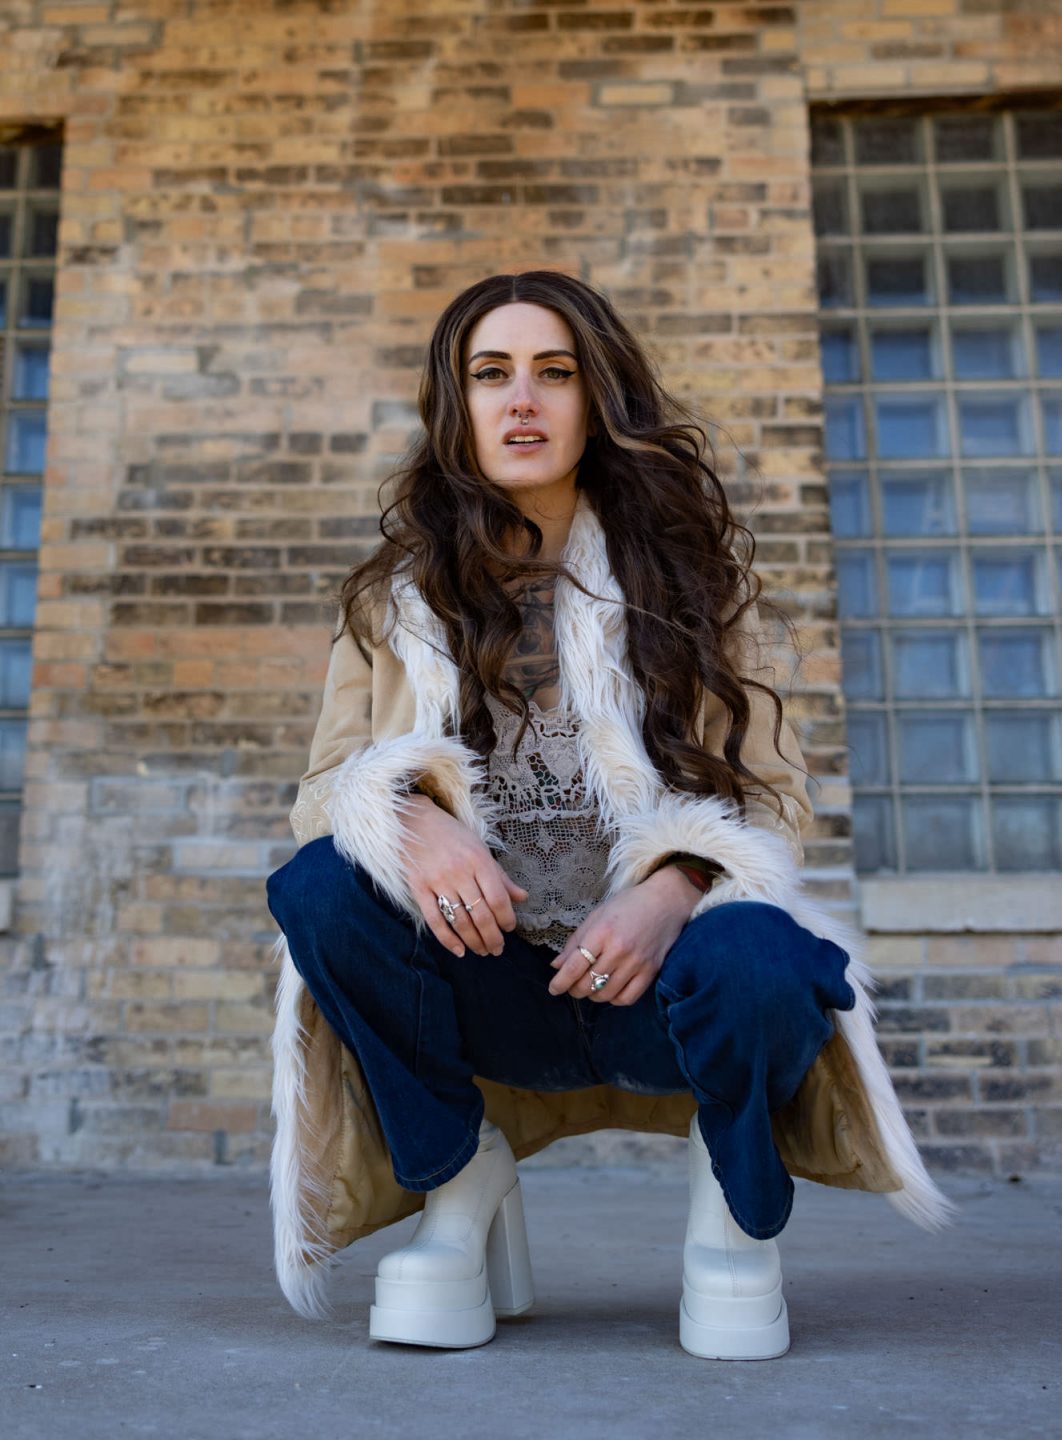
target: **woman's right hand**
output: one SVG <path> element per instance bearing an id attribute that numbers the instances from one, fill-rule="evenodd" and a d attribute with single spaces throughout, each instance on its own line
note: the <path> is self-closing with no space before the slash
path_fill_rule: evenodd
<path id="1" fill-rule="evenodd" d="M 411 808 L 402 818 L 406 836 L 403 858 L 406 881 L 430 930 L 443 945 L 457 955 L 464 955 L 466 944 L 479 954 L 502 954 L 504 942 L 503 931 L 512 931 L 516 924 L 512 901 L 528 899 L 528 892 L 511 879 L 477 835 L 426 796 L 414 794 L 409 797 Z M 442 893 L 454 906 L 455 918 L 452 927 L 440 910 L 437 897 Z M 464 908 L 465 903 L 474 905 L 471 911 Z"/>

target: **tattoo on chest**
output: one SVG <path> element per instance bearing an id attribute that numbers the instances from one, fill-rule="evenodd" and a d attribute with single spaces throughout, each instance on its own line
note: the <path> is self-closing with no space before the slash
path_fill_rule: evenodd
<path id="1" fill-rule="evenodd" d="M 553 596 L 554 582 L 551 576 L 529 582 L 513 597 L 520 611 L 522 622 L 522 630 L 506 665 L 506 676 L 521 692 L 527 701 L 538 696 L 541 704 L 543 693 L 555 688 L 559 682 L 559 667 L 555 649 Z"/>

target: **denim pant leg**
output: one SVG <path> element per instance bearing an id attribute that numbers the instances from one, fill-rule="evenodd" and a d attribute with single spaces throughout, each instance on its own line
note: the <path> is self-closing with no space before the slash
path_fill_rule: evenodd
<path id="1" fill-rule="evenodd" d="M 473 1075 L 527 1088 L 564 1090 L 596 1084 L 571 1000 L 549 995 L 551 950 L 505 934 L 502 956 L 454 955 L 427 931 L 418 938 L 412 919 L 380 893 L 364 871 L 341 858 L 329 836 L 307 844 L 266 882 L 270 910 L 287 938 L 292 959 L 325 1019 L 361 1065 L 390 1152 L 396 1181 L 408 1190 L 427 1191 L 447 1181 L 465 1165 L 477 1148 L 484 1101 Z"/>
<path id="2" fill-rule="evenodd" d="M 730 1210 L 740 1227 L 753 1238 L 769 1239 L 783 1230 L 792 1209 L 794 1186 L 773 1141 L 770 1114 L 790 1102 L 808 1070 L 835 1029 L 826 1009 L 850 1010 L 857 1000 L 844 975 L 849 956 L 833 942 L 814 936 L 778 907 L 756 902 L 736 902 L 712 908 L 688 924 L 664 961 L 656 993 L 699 1104 L 698 1123 Z"/>
<path id="3" fill-rule="evenodd" d="M 734 1219 L 752 1238 L 769 1239 L 782 1231 L 791 1213 L 794 1188 L 773 1141 L 769 1113 L 786 1105 L 835 1027 L 825 1009 L 852 1009 L 856 998 L 843 973 L 849 957 L 835 943 L 813 936 L 780 908 L 756 902 L 736 902 L 712 908 L 688 923 L 666 956 L 655 985 L 633 1007 L 598 1006 L 591 1047 L 595 1065 L 604 1079 L 626 1089 L 660 1093 L 690 1089 L 699 1103 L 698 1121 L 717 1176 Z"/>

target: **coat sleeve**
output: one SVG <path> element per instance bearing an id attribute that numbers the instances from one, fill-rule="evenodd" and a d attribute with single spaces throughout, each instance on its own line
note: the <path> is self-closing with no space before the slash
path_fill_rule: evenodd
<path id="1" fill-rule="evenodd" d="M 746 787 L 746 818 L 749 823 L 783 836 L 799 865 L 803 858 L 802 832 L 809 826 L 813 813 L 808 794 L 808 775 L 794 730 L 784 714 L 776 748 L 775 741 L 776 710 L 770 696 L 754 686 L 746 686 L 751 715 L 740 755 L 745 765 L 756 776 L 758 784 Z M 739 676 L 775 687 L 775 676 L 767 654 L 766 642 L 756 606 L 750 606 L 731 630 L 729 653 Z M 728 712 L 717 695 L 706 696 L 703 723 L 703 745 L 712 755 L 722 755 L 728 724 Z"/>
<path id="2" fill-rule="evenodd" d="M 368 746 L 371 740 L 371 688 L 372 662 L 361 651 L 346 627 L 332 646 L 319 716 L 312 739 L 307 767 L 300 781 L 296 800 L 290 815 L 290 823 L 299 847 L 311 840 L 332 833 L 332 823 L 326 805 L 338 767 L 351 755 Z"/>

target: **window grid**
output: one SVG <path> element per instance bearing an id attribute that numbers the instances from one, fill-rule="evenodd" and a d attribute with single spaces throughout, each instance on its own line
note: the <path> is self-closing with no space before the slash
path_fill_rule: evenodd
<path id="1" fill-rule="evenodd" d="M 1013 869 L 1012 854 L 998 839 L 993 804 L 1010 796 L 1042 797 L 1054 806 L 1046 826 L 1053 834 L 1029 868 L 1054 868 L 1062 851 L 1062 777 L 1059 732 L 1047 737 L 1049 769 L 1011 784 L 991 777 L 987 723 L 992 716 L 1016 718 L 1041 712 L 1058 727 L 1062 561 L 1056 526 L 1060 502 L 1051 486 L 1062 487 L 1062 456 L 1049 466 L 1042 399 L 1062 400 L 1062 372 L 1055 361 L 1052 378 L 1040 373 L 1035 322 L 1050 320 L 1062 330 L 1062 288 L 1049 300 L 1037 299 L 1029 289 L 1029 261 L 1052 247 L 1057 257 L 1062 231 L 1055 192 L 1062 196 L 1062 142 L 1047 146 L 1048 158 L 1032 159 L 1017 153 L 1015 113 L 979 118 L 995 127 L 993 159 L 937 162 L 933 116 L 906 122 L 919 147 L 914 163 L 857 163 L 858 120 L 833 119 L 813 125 L 813 139 L 842 147 L 839 155 L 815 159 L 816 217 L 823 282 L 821 320 L 824 339 L 848 327 L 855 338 L 859 367 L 856 379 L 827 378 L 826 402 L 854 396 L 859 406 L 849 456 L 831 456 L 829 409 L 827 427 L 827 470 L 834 505 L 840 477 L 865 472 L 870 520 L 851 535 L 835 527 L 844 639 L 876 634 L 882 687 L 876 696 L 854 694 L 846 676 L 849 713 L 856 731 L 863 716 L 883 722 L 887 770 L 854 783 L 857 818 L 857 863 L 862 870 Z M 919 714 L 941 722 L 949 715 L 972 716 L 973 772 L 962 779 L 905 779 L 901 727 Z M 901 697 L 894 646 L 905 633 L 962 635 L 968 674 L 955 693 Z M 1042 696 L 985 694 L 978 635 L 1042 633 L 1052 646 Z M 976 797 L 981 807 L 972 817 L 965 865 L 926 863 L 926 854 L 911 854 L 903 803 L 924 798 L 939 807 L 942 797 Z M 934 455 L 891 455 L 877 426 L 880 397 L 924 394 L 927 384 L 943 395 L 947 434 Z M 1040 521 L 1007 533 L 971 533 L 968 482 L 1024 469 L 1034 473 Z M 922 535 L 890 530 L 884 510 L 882 478 L 946 473 L 951 489 L 952 522 Z M 963 396 L 1022 396 L 1030 431 L 1012 455 L 964 453 Z M 1011 378 L 961 379 L 956 374 L 955 336 L 980 320 L 1008 330 L 1016 319 L 1023 355 Z M 920 554 L 945 558 L 960 591 L 932 615 L 903 614 L 890 589 L 889 561 Z M 985 615 L 974 589 L 975 564 L 1008 554 L 1033 556 L 1029 613 Z M 1011 293 L 1002 303 L 949 304 L 948 258 L 1005 246 Z M 932 292 L 907 304 L 888 304 L 868 292 L 869 259 L 912 251 L 928 250 Z M 1005 191 L 1010 211 L 993 231 L 946 229 L 945 198 L 963 176 L 996 181 L 996 194 Z M 929 378 L 876 378 L 872 341 L 904 326 L 929 333 Z M 862 200 L 868 196 L 890 196 L 897 201 L 917 187 L 921 229 L 865 233 Z M 871 554 L 875 592 L 864 615 L 852 614 L 852 594 L 846 597 L 845 560 Z M 1023 183 L 1037 185 L 1041 210 L 1057 228 L 1026 230 Z M 1062 129 L 1054 115 L 1045 118 L 1049 131 Z M 846 303 L 832 304 L 835 283 Z"/>
<path id="2" fill-rule="evenodd" d="M 35 604 L 53 294 L 55 280 L 61 146 L 52 139 L 0 146 L 0 874 L 15 873 L 30 680 L 30 658 Z"/>

